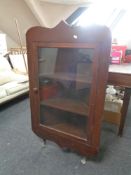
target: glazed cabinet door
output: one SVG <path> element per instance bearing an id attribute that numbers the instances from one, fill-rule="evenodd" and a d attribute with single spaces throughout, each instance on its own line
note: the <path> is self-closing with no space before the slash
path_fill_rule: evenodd
<path id="1" fill-rule="evenodd" d="M 91 93 L 94 86 L 93 83 L 93 64 L 95 64 L 94 59 L 94 48 L 44 48 L 40 47 L 38 50 L 38 66 L 39 88 L 39 94 L 40 106 L 39 121 L 41 126 L 54 130 L 54 133 L 60 132 L 66 135 L 79 138 L 84 140 L 88 140 L 88 133 L 91 115 L 89 113 L 90 111 Z M 96 95 L 92 93 L 93 96 Z"/>
<path id="2" fill-rule="evenodd" d="M 32 27 L 27 33 L 27 40 L 28 62 L 29 68 L 30 90 L 31 118 L 33 131 L 41 138 L 51 140 L 63 147 L 68 147 L 85 155 L 89 153 L 92 155 L 98 153 L 100 142 L 101 120 L 104 107 L 104 103 L 105 91 L 108 73 L 108 59 L 110 55 L 111 38 L 109 28 L 102 26 L 91 26 L 87 28 L 73 27 L 62 22 L 52 29 L 41 27 Z"/>

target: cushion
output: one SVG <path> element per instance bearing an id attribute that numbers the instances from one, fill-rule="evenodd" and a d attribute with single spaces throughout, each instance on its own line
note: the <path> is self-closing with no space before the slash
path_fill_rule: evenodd
<path id="1" fill-rule="evenodd" d="M 29 84 L 30 83 L 18 83 L 14 81 L 15 82 L 11 82 L 3 85 L 4 89 L 5 88 L 7 95 L 10 95 L 16 93 L 20 91 L 28 88 Z"/>
<path id="2" fill-rule="evenodd" d="M 2 70 L 4 71 L 0 71 L 0 85 L 2 85 L 11 81 L 17 81 L 18 83 L 27 82 L 29 78 L 28 77 L 27 75 L 18 74 L 13 72 L 14 71 L 8 70 Z"/>
<path id="3" fill-rule="evenodd" d="M 6 91 L 3 87 L 0 86 L 0 98 L 2 98 L 6 96 L 7 96 Z"/>
<path id="4" fill-rule="evenodd" d="M 13 72 L 12 77 L 13 80 L 18 82 L 19 83 L 27 82 L 29 79 L 27 75 L 18 74 Z"/>
<path id="5" fill-rule="evenodd" d="M 11 71 L 9 70 L 2 70 L 4 71 L 0 71 L 0 85 L 2 85 L 11 81 L 12 81 Z"/>
<path id="6" fill-rule="evenodd" d="M 10 100 L 19 96 L 23 94 L 24 94 L 29 91 L 29 88 L 25 89 L 13 94 L 5 97 L 4 98 L 0 98 L 0 104 L 4 103 L 5 102 L 10 101 Z"/>
<path id="7" fill-rule="evenodd" d="M 15 69 L 21 72 L 26 72 L 26 68 L 24 62 L 23 56 L 22 54 L 19 54 L 15 55 L 9 55 L 11 63 L 12 63 L 14 69 Z M 27 64 L 27 54 L 24 55 L 25 56 L 26 66 Z"/>

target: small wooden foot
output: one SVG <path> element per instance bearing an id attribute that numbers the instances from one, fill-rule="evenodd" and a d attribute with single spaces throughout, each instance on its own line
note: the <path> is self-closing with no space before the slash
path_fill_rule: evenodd
<path id="1" fill-rule="evenodd" d="M 46 147 L 46 139 L 43 139 L 43 147 Z"/>
<path id="2" fill-rule="evenodd" d="M 84 166 L 86 164 L 87 160 L 86 156 L 85 158 L 84 156 L 81 160 L 81 162 Z"/>

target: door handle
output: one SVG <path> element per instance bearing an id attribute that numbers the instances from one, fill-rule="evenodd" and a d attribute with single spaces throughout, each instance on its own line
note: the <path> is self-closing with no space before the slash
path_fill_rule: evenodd
<path id="1" fill-rule="evenodd" d="M 33 90 L 36 94 L 38 92 L 38 88 L 36 87 L 34 87 Z"/>

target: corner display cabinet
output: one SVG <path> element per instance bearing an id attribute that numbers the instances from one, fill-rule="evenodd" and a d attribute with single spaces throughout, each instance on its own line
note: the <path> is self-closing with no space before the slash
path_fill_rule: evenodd
<path id="1" fill-rule="evenodd" d="M 51 29 L 42 27 L 34 27 L 29 30 L 26 35 L 27 43 L 27 49 L 29 70 L 30 90 L 30 102 L 31 110 L 32 128 L 33 132 L 44 140 L 50 140 L 58 144 L 60 147 L 69 149 L 77 152 L 85 156 L 94 155 L 99 152 L 100 140 L 101 121 L 104 105 L 105 91 L 107 80 L 109 56 L 110 56 L 111 38 L 110 33 L 107 27 L 97 26 L 92 26 L 88 28 L 72 27 L 62 22 L 54 28 Z"/>

